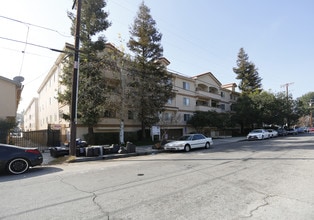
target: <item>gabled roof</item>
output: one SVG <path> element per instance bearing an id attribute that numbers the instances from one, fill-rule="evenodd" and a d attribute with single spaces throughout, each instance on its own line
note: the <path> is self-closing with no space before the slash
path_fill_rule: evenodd
<path id="1" fill-rule="evenodd" d="M 217 84 L 221 86 L 222 85 L 220 81 L 210 72 L 205 72 L 207 73 L 200 74 L 192 77 L 190 78 L 196 79 L 203 76 L 207 75 L 214 80 Z"/>

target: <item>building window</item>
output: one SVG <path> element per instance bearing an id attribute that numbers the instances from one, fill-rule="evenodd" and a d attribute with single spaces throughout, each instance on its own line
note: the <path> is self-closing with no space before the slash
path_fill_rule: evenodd
<path id="1" fill-rule="evenodd" d="M 225 93 L 223 92 L 221 92 L 221 97 L 225 97 Z"/>
<path id="2" fill-rule="evenodd" d="M 190 114 L 184 114 L 184 120 L 185 122 L 189 120 L 191 116 Z"/>
<path id="3" fill-rule="evenodd" d="M 115 112 L 113 111 L 106 110 L 104 113 L 104 117 L 107 118 L 114 118 L 115 116 Z"/>
<path id="4" fill-rule="evenodd" d="M 172 99 L 168 99 L 167 104 L 170 104 L 168 105 L 172 104 Z"/>
<path id="5" fill-rule="evenodd" d="M 190 101 L 189 98 L 183 98 L 183 102 L 184 106 L 189 106 L 190 105 Z"/>
<path id="6" fill-rule="evenodd" d="M 225 104 L 220 104 L 220 108 L 223 110 L 225 110 Z"/>
<path id="7" fill-rule="evenodd" d="M 132 119 L 130 120 L 134 119 L 134 115 L 132 111 L 129 110 L 128 113 L 128 119 Z"/>
<path id="8" fill-rule="evenodd" d="M 164 117 L 163 117 L 165 121 L 171 121 L 172 117 L 172 114 L 168 112 L 165 112 L 164 115 Z"/>
<path id="9" fill-rule="evenodd" d="M 190 90 L 190 84 L 187 82 L 183 82 L 183 89 L 188 90 Z"/>

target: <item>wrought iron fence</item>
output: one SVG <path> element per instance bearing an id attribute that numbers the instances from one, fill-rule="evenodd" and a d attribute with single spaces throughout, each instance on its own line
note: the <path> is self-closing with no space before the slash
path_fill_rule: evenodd
<path id="1" fill-rule="evenodd" d="M 31 131 L 21 133 L 18 135 L 10 135 L 9 142 L 11 144 L 23 147 L 35 147 L 39 149 L 39 150 L 43 152 L 47 150 L 48 150 L 49 147 L 56 146 L 60 146 L 60 131 L 58 130 L 54 130 L 49 129 L 45 130 Z"/>

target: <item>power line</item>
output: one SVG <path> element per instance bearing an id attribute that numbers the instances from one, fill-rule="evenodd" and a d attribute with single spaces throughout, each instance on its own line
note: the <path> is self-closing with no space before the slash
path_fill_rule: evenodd
<path id="1" fill-rule="evenodd" d="M 55 32 L 64 37 L 71 37 L 73 36 L 63 34 L 56 30 L 46 27 L 33 24 L 25 22 L 15 19 L 4 16 L 1 16 L 0 14 L 0 18 L 2 18 L 12 21 L 20 23 L 31 26 L 43 29 L 50 31 Z"/>
<path id="2" fill-rule="evenodd" d="M 53 48 L 51 48 L 49 47 L 36 44 L 27 42 L 28 41 L 24 41 L 26 42 L 22 41 L 9 38 L 3 37 L 0 36 L 0 39 L 11 41 L 19 43 L 22 43 L 26 45 L 29 45 L 42 48 L 50 50 L 56 52 L 65 53 L 69 53 L 69 52 Z"/>

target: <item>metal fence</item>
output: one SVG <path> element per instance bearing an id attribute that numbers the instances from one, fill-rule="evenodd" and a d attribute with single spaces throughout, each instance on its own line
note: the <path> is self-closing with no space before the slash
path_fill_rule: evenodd
<path id="1" fill-rule="evenodd" d="M 18 135 L 10 135 L 9 142 L 11 144 L 23 147 L 34 147 L 38 148 L 41 152 L 48 150 L 49 147 L 56 146 L 60 146 L 60 130 L 54 130 L 49 129 L 45 130 L 42 130 L 25 132 L 21 133 Z"/>

